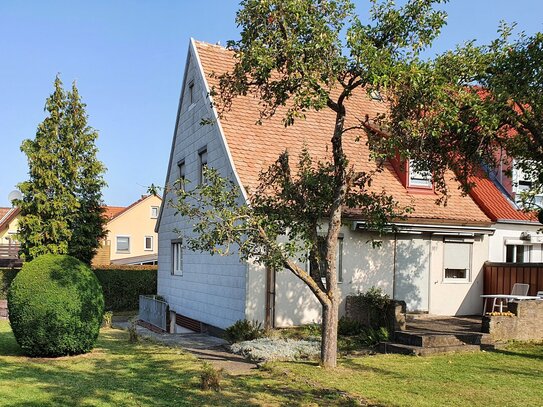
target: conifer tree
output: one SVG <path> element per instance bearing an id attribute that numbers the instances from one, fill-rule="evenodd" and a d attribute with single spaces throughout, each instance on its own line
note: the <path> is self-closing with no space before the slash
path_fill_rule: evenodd
<path id="1" fill-rule="evenodd" d="M 59 76 L 55 80 L 53 94 L 47 99 L 45 109 L 48 115 L 38 127 L 34 140 L 26 139 L 20 149 L 27 155 L 29 166 L 29 179 L 18 185 L 24 197 L 17 203 L 21 209 L 18 237 L 21 243 L 21 256 L 28 261 L 42 254 L 49 253 L 69 254 L 89 264 L 105 234 L 101 191 L 105 183 L 103 176 L 106 167 L 96 158 L 97 150 L 95 143 L 98 133 L 88 125 L 86 112 L 75 83 L 69 93 L 63 90 Z"/>

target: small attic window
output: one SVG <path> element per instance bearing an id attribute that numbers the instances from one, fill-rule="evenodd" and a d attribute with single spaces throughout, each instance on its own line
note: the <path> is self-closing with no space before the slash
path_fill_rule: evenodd
<path id="1" fill-rule="evenodd" d="M 381 93 L 377 90 L 373 90 L 370 92 L 370 96 L 372 100 L 381 101 L 383 100 Z"/>
<path id="2" fill-rule="evenodd" d="M 409 177 L 408 182 L 409 180 L 408 187 L 426 188 L 428 189 L 432 188 L 432 174 L 428 171 L 416 170 L 416 165 L 414 160 L 409 160 Z"/>
<path id="3" fill-rule="evenodd" d="M 190 105 L 192 105 L 194 102 L 194 83 L 192 80 L 189 84 L 189 94 L 188 96 Z"/>

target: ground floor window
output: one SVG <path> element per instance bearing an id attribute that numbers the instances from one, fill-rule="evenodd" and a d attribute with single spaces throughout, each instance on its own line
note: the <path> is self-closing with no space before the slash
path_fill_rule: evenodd
<path id="1" fill-rule="evenodd" d="M 530 262 L 530 251 L 531 245 L 510 244 L 506 244 L 506 257 L 505 261 L 512 263 L 526 263 Z"/>
<path id="2" fill-rule="evenodd" d="M 468 282 L 470 279 L 471 261 L 472 253 L 472 243 L 458 242 L 450 242 L 444 241 L 444 280 L 459 282 Z"/>
<path id="3" fill-rule="evenodd" d="M 183 275 L 183 253 L 182 242 L 179 240 L 174 240 L 171 245 L 172 263 L 172 270 L 171 275 Z"/>

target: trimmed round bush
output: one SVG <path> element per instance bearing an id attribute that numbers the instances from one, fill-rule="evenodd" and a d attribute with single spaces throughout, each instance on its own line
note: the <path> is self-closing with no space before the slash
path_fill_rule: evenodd
<path id="1" fill-rule="evenodd" d="M 52 357 L 85 353 L 92 349 L 98 336 L 104 310 L 104 300 L 101 286 L 94 274 L 87 265 L 71 256 L 47 254 L 39 257 L 24 265 L 11 284 L 8 295 L 9 320 L 16 340 L 26 354 L 33 357 Z"/>

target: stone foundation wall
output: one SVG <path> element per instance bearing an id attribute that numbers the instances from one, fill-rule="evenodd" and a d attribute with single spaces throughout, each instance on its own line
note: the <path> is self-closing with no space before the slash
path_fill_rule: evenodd
<path id="1" fill-rule="evenodd" d="M 356 321 L 365 326 L 373 326 L 375 317 L 372 314 L 370 308 L 364 307 L 358 296 L 347 296 L 345 307 L 345 316 L 350 319 Z M 382 316 L 382 320 L 386 321 L 386 325 L 389 330 L 393 332 L 406 330 L 406 305 L 404 301 L 391 301 L 385 312 L 387 314 Z"/>
<path id="2" fill-rule="evenodd" d="M 513 316 L 484 316 L 482 322 L 482 331 L 489 334 L 492 340 L 496 341 L 519 340 L 543 340 L 543 301 L 539 300 L 531 300 L 527 301 L 521 301 L 509 303 L 508 307 Z"/>

